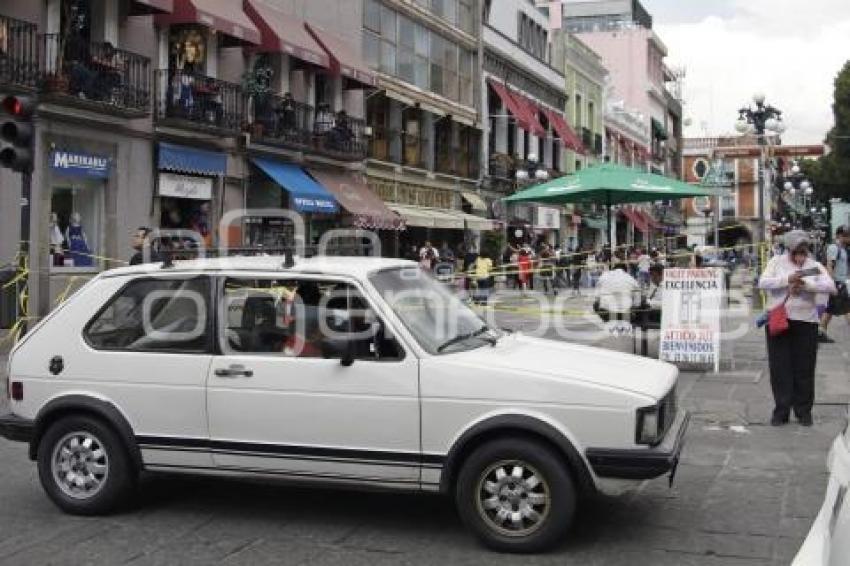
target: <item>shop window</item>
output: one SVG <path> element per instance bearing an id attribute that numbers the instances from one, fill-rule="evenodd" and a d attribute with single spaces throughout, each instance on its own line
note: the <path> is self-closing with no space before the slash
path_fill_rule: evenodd
<path id="1" fill-rule="evenodd" d="M 187 198 L 169 197 L 160 197 L 160 227 L 165 230 L 191 230 L 197 234 L 193 237 L 176 235 L 161 243 L 163 247 L 179 254 L 182 250 L 192 250 L 201 243 L 208 248 L 212 247 L 213 241 L 213 220 L 211 214 L 211 201 Z"/>
<path id="2" fill-rule="evenodd" d="M 49 227 L 49 236 L 51 260 L 51 269 L 55 271 L 77 269 L 98 269 L 101 263 L 96 256 L 103 255 L 99 247 L 102 230 L 101 222 L 102 214 L 103 184 L 96 182 L 75 182 L 55 185 L 51 194 L 51 211 Z"/>
<path id="3" fill-rule="evenodd" d="M 207 41 L 205 29 L 201 26 L 185 25 L 171 25 L 169 32 L 169 68 L 173 71 L 180 71 L 187 74 L 204 75 L 206 70 Z"/>

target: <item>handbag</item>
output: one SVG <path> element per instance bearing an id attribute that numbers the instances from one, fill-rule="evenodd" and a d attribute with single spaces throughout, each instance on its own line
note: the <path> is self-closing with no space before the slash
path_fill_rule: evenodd
<path id="1" fill-rule="evenodd" d="M 788 294 L 782 302 L 782 303 L 772 308 L 768 313 L 768 320 L 767 322 L 768 332 L 771 337 L 777 336 L 787 331 L 789 327 L 789 323 L 787 313 L 785 306 L 789 298 L 790 294 Z"/>

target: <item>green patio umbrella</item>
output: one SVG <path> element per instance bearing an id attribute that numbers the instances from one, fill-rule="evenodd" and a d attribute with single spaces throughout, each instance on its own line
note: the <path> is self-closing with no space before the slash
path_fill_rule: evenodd
<path id="1" fill-rule="evenodd" d="M 530 202 L 564 204 L 588 203 L 603 204 L 608 207 L 608 226 L 610 235 L 612 204 L 636 203 L 696 197 L 713 197 L 719 194 L 718 189 L 692 185 L 679 180 L 618 165 L 604 164 L 586 168 L 574 174 L 552 180 L 529 188 L 504 199 L 508 202 Z"/>

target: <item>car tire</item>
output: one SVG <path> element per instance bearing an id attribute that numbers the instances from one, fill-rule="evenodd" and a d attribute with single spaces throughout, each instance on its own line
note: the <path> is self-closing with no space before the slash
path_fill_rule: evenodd
<path id="1" fill-rule="evenodd" d="M 132 466 L 125 447 L 115 432 L 100 420 L 83 415 L 62 418 L 50 426 L 40 441 L 37 455 L 39 477 L 44 490 L 52 501 L 65 512 L 77 515 L 99 515 L 111 512 L 124 502 L 132 491 L 138 476 Z"/>
<path id="2" fill-rule="evenodd" d="M 575 512 L 577 496 L 572 478 L 563 459 L 544 443 L 520 437 L 509 437 L 488 442 L 475 449 L 466 459 L 458 475 L 456 485 L 456 503 L 462 521 L 485 546 L 501 552 L 530 553 L 548 551 L 561 541 L 571 526 Z"/>

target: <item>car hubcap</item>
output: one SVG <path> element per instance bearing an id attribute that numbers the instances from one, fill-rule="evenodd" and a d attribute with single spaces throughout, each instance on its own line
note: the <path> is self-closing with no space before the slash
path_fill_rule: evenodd
<path id="1" fill-rule="evenodd" d="M 109 468 L 109 459 L 101 441 L 95 436 L 88 432 L 74 432 L 64 436 L 56 445 L 52 456 L 53 477 L 62 492 L 75 499 L 87 499 L 92 497 L 100 491 L 108 478 Z"/>
<path id="2" fill-rule="evenodd" d="M 480 477 L 477 490 L 477 510 L 488 526 L 503 535 L 515 537 L 528 536 L 544 524 L 550 510 L 550 492 L 544 477 L 533 467 L 522 461 L 506 461 L 497 463 L 486 469 Z"/>

